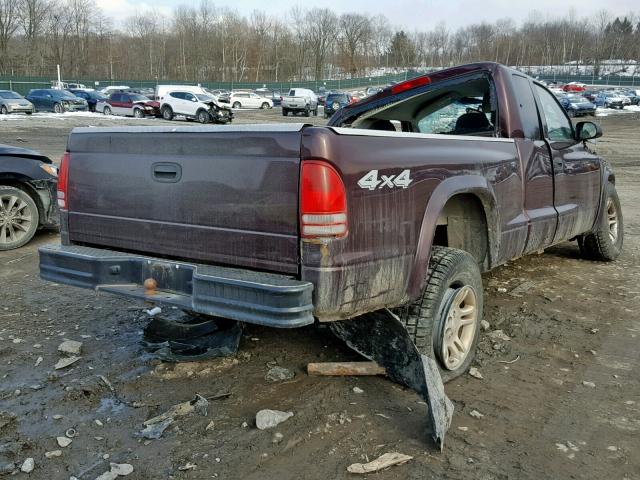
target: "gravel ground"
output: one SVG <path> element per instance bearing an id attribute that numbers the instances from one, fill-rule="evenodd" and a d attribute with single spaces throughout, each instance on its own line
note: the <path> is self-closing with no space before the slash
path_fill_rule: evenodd
<path id="1" fill-rule="evenodd" d="M 132 464 L 131 479 L 349 479 L 346 467 L 395 450 L 415 458 L 369 478 L 526 479 L 640 479 L 640 377 L 636 369 L 640 359 L 638 302 L 640 298 L 640 213 L 635 207 L 640 199 L 640 115 L 630 114 L 599 117 L 606 134 L 595 147 L 614 165 L 625 218 L 626 242 L 623 256 L 617 262 L 605 264 L 580 260 L 576 244 L 570 243 L 510 263 L 484 276 L 488 330 L 482 334 L 476 366 L 484 379 L 465 376 L 445 386 L 457 410 L 442 454 L 427 440 L 428 426 L 424 407 L 413 392 L 377 377 L 320 378 L 306 376 L 305 366 L 310 361 L 354 360 L 358 357 L 320 325 L 287 332 L 248 325 L 235 358 L 169 365 L 152 359 L 139 344 L 147 318 L 140 303 L 38 280 L 37 247 L 58 240 L 56 233 L 42 232 L 24 248 L 0 254 L 0 471 L 4 462 L 21 463 L 30 456 L 36 461 L 30 479 L 94 479 L 109 469 L 109 462 Z M 162 120 L 140 120 L 68 114 L 62 119 L 35 116 L 0 122 L 0 141 L 39 150 L 57 160 L 63 153 L 67 134 L 73 126 L 164 124 Z M 208 414 L 179 417 L 157 441 L 137 437 L 145 420 L 194 397 L 198 393 L 210 398 Z M 276 111 L 239 111 L 236 123 L 276 121 L 323 123 L 322 117 L 285 119 Z M 56 350 L 64 338 L 83 342 L 81 359 L 64 370 L 53 369 L 61 356 Z M 294 412 L 294 416 L 272 430 L 256 429 L 255 413 L 265 408 Z M 273 364 L 293 370 L 294 378 L 270 384 L 264 377 Z M 61 449 L 56 440 L 72 427 L 77 434 L 70 445 Z M 510 292 L 525 281 L 530 282 L 523 297 Z M 511 340 L 493 340 L 489 333 L 501 329 Z M 62 455 L 47 459 L 45 452 L 60 450 Z M 469 415 L 474 409 L 484 415 L 479 418 Z M 227 398 L 212 399 L 222 393 L 231 393 Z"/>

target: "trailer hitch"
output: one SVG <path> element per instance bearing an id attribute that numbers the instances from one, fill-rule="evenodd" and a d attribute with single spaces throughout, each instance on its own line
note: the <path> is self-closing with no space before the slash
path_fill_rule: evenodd
<path id="1" fill-rule="evenodd" d="M 450 426 L 454 408 L 453 404 L 446 395 L 437 364 L 433 359 L 420 354 L 405 328 L 397 317 L 386 308 L 378 311 L 359 316 L 352 319 L 330 323 L 330 330 L 351 348 L 367 358 L 376 362 L 385 369 L 390 379 L 416 391 L 428 405 L 433 440 L 442 452 L 445 435 Z"/>

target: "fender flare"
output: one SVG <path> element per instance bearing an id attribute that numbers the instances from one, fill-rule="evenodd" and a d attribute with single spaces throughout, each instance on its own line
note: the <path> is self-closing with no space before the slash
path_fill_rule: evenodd
<path id="1" fill-rule="evenodd" d="M 447 203 L 454 196 L 460 194 L 472 194 L 479 199 L 483 207 L 487 224 L 489 256 L 488 260 L 489 268 L 496 257 L 500 248 L 499 214 L 496 207 L 497 203 L 490 186 L 486 179 L 479 175 L 462 175 L 448 178 L 441 182 L 432 193 L 428 201 L 422 221 L 415 254 L 407 288 L 407 295 L 410 300 L 418 299 L 424 289 L 426 274 L 430 258 L 430 254 L 436 227 L 437 219 Z"/>
<path id="2" fill-rule="evenodd" d="M 600 189 L 600 198 L 597 213 L 590 231 L 591 233 L 599 225 L 602 220 L 602 216 L 605 214 L 606 196 L 606 187 L 608 183 L 612 183 L 615 187 L 616 183 L 616 176 L 609 164 L 605 162 L 601 162 L 602 168 L 601 182 Z"/>

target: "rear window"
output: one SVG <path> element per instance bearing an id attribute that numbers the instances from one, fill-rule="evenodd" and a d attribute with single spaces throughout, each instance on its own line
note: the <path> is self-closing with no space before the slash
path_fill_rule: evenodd
<path id="1" fill-rule="evenodd" d="M 327 97 L 327 102 L 332 102 L 336 101 L 339 102 L 344 102 L 348 101 L 346 94 L 332 94 Z"/>

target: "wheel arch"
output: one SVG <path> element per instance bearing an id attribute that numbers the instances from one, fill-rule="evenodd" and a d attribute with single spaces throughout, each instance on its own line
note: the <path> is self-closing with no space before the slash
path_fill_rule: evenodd
<path id="1" fill-rule="evenodd" d="M 46 210 L 41 198 L 36 189 L 30 183 L 32 179 L 24 175 L 16 173 L 4 173 L 0 175 L 0 187 L 5 186 L 16 188 L 24 192 L 29 195 L 36 205 L 38 209 L 39 219 L 39 224 L 42 224 L 43 219 L 46 218 Z"/>
<path id="2" fill-rule="evenodd" d="M 408 296 L 411 300 L 418 298 L 424 288 L 425 277 L 428 267 L 432 246 L 438 245 L 456 248 L 467 251 L 475 257 L 481 270 L 485 271 L 491 268 L 493 261 L 497 257 L 499 246 L 499 221 L 495 198 L 485 178 L 478 175 L 464 175 L 451 177 L 438 185 L 429 198 L 421 224 L 417 247 L 409 279 L 407 291 Z M 443 239 L 443 229 L 447 235 Z"/>

